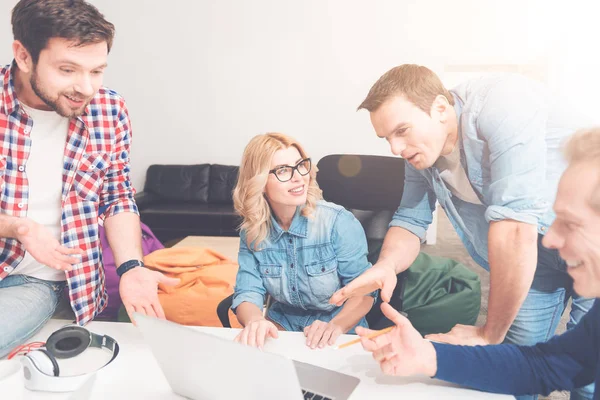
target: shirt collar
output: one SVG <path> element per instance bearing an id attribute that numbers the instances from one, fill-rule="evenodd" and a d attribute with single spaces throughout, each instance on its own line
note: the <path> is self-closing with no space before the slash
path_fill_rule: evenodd
<path id="1" fill-rule="evenodd" d="M 5 73 L 3 77 L 2 100 L 3 110 L 6 115 L 11 115 L 15 112 L 19 110 L 20 104 L 17 98 L 14 86 L 14 78 L 15 64 L 14 59 L 10 66 L 6 68 Z"/>
<path id="2" fill-rule="evenodd" d="M 307 218 L 301 214 L 302 207 L 297 207 L 296 211 L 292 220 L 290 227 L 287 231 L 289 234 L 300 237 L 305 238 L 307 237 Z M 272 227 L 271 238 L 274 243 L 279 240 L 285 231 L 281 227 L 272 213 L 271 219 Z"/>
<path id="3" fill-rule="evenodd" d="M 460 117 L 462 113 L 463 104 L 464 104 L 463 100 L 455 93 L 451 91 L 452 92 L 450 92 L 454 99 L 454 108 L 456 113 L 457 121 L 460 121 Z"/>

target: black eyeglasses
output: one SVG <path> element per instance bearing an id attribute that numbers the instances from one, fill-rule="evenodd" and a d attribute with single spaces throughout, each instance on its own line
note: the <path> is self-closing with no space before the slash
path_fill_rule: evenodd
<path id="1" fill-rule="evenodd" d="M 286 182 L 292 179 L 295 170 L 301 175 L 304 176 L 310 172 L 311 168 L 311 158 L 305 158 L 299 162 L 294 166 L 287 166 L 289 165 L 280 166 L 269 171 L 269 173 L 274 174 L 277 179 L 281 182 Z"/>

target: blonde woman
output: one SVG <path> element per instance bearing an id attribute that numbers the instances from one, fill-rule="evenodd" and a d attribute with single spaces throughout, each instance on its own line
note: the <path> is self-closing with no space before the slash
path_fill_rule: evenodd
<path id="1" fill-rule="evenodd" d="M 324 201 L 315 178 L 316 168 L 300 144 L 291 137 L 276 132 L 255 136 L 245 148 L 240 167 L 238 182 L 234 191 L 234 207 L 243 218 L 240 235 L 239 268 L 232 307 L 244 329 L 234 340 L 261 349 L 267 337 L 278 338 L 277 330 L 304 331 L 307 346 L 313 349 L 332 345 L 342 333 L 353 333 L 356 326 L 367 326 L 365 316 L 373 304 L 375 293 L 350 299 L 342 307 L 329 304 L 329 299 L 334 292 L 347 284 L 371 266 L 367 259 L 367 241 L 362 227 L 352 214 L 339 205 Z M 265 318 L 262 310 L 267 293 L 273 300 Z"/>

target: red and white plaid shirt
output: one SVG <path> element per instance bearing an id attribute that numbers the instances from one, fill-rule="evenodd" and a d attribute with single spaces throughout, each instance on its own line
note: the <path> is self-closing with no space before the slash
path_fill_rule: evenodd
<path id="1" fill-rule="evenodd" d="M 90 321 L 105 308 L 107 300 L 98 229 L 98 224 L 108 217 L 123 212 L 138 213 L 134 198 L 135 191 L 130 183 L 129 172 L 131 133 L 130 122 L 124 100 L 117 93 L 106 88 L 101 88 L 81 116 L 70 121 L 64 154 L 62 188 L 61 242 L 64 246 L 84 249 L 83 261 L 75 265 L 72 271 L 67 273 L 70 301 L 79 324 L 83 325 Z M 30 136 L 33 122 L 20 104 L 16 96 L 13 79 L 14 66 L 10 65 L 0 69 L 0 141 L 2 145 L 0 156 L 0 213 L 26 218 L 28 207 L 27 163 L 32 143 Z M 25 252 L 23 245 L 15 239 L 0 238 L 0 280 L 11 274 L 22 260 Z M 104 214 L 99 215 L 99 208 L 105 208 Z"/>

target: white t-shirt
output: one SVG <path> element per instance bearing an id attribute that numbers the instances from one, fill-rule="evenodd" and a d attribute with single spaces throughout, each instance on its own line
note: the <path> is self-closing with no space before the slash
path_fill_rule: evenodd
<path id="1" fill-rule="evenodd" d="M 442 178 L 453 195 L 466 202 L 474 204 L 481 204 L 479 198 L 472 187 L 469 181 L 465 171 L 460 162 L 460 150 L 457 142 L 452 152 L 449 155 L 440 157 L 435 164 L 440 172 L 440 177 Z"/>
<path id="2" fill-rule="evenodd" d="M 52 111 L 44 111 L 25 106 L 21 103 L 27 113 L 33 121 L 33 125 L 30 135 L 32 141 L 30 154 L 25 166 L 25 171 L 28 181 L 28 206 L 27 217 L 44 226 L 60 241 L 61 228 L 63 163 L 65 147 L 70 120 Z M 65 272 L 40 264 L 26 251 L 24 258 L 13 273 L 26 275 L 41 279 L 55 281 L 62 281 L 66 280 Z"/>

